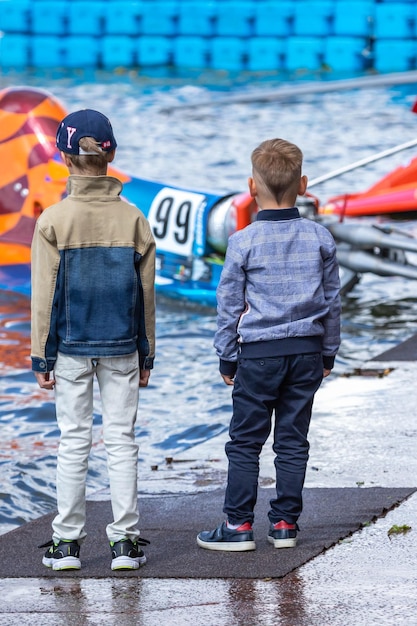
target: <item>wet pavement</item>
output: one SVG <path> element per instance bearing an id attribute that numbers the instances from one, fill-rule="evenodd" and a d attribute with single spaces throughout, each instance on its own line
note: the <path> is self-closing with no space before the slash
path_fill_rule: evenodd
<path id="1" fill-rule="evenodd" d="M 162 626 L 170 624 L 204 626 L 242 625 L 323 626 L 417 625 L 417 494 L 407 500 L 381 518 L 281 579 L 154 579 L 146 578 L 100 579 L 48 578 L 25 579 L 13 578 L 0 580 L 0 625 L 118 625 Z M 383 362 L 367 363 L 361 375 L 329 378 L 318 392 L 315 408 L 315 422 L 321 421 L 319 430 L 313 420 L 310 439 L 311 451 L 306 487 L 408 487 L 417 485 L 416 438 L 417 434 L 416 391 L 417 364 L 413 362 Z M 192 450 L 196 482 L 212 477 L 218 488 L 223 486 L 225 466 L 223 448 L 226 438 L 224 434 Z M 265 486 L 271 482 L 272 453 L 266 448 L 261 460 L 261 483 Z M 188 463 L 185 453 L 181 465 Z"/>

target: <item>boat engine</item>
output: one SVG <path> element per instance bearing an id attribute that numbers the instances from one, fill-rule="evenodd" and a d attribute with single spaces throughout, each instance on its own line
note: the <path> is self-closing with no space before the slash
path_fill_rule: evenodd
<path id="1" fill-rule="evenodd" d="M 256 202 L 248 193 L 241 193 L 225 197 L 215 204 L 208 215 L 207 230 L 207 240 L 211 247 L 217 252 L 224 255 L 226 251 L 228 239 L 230 235 L 250 224 L 255 219 L 258 209 Z"/>

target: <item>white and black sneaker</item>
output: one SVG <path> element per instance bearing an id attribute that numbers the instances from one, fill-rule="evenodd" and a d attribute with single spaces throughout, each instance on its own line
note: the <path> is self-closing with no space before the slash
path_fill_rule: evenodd
<path id="1" fill-rule="evenodd" d="M 111 570 L 135 570 L 146 563 L 146 557 L 140 546 L 148 545 L 150 542 L 145 539 L 139 538 L 135 541 L 125 538 L 116 542 L 110 542 L 110 546 L 112 555 L 112 559 Z"/>
<path id="2" fill-rule="evenodd" d="M 81 567 L 81 562 L 79 558 L 80 550 L 80 546 L 78 542 L 74 540 L 61 540 L 55 544 L 52 540 L 39 546 L 39 548 L 49 547 L 41 561 L 45 566 L 51 568 L 56 571 L 65 570 L 79 570 Z"/>

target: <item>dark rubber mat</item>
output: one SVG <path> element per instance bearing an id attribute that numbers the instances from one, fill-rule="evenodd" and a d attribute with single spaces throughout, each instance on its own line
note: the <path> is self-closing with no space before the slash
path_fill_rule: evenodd
<path id="1" fill-rule="evenodd" d="M 377 519 L 416 491 L 416 488 L 359 488 L 317 488 L 304 490 L 304 510 L 299 522 L 300 530 L 297 548 L 275 549 L 266 539 L 268 526 L 267 513 L 273 490 L 260 488 L 254 527 L 257 549 L 251 552 L 239 553 L 216 552 L 198 548 L 195 535 L 201 530 L 211 530 L 222 521 L 223 490 L 189 495 L 177 495 L 145 497 L 140 498 L 142 536 L 152 542 L 146 549 L 147 564 L 135 572 L 112 572 L 110 568 L 111 557 L 104 526 L 111 520 L 110 502 L 94 501 L 87 503 L 87 537 L 81 548 L 82 570 L 67 572 L 54 572 L 41 564 L 44 549 L 37 549 L 38 545 L 50 540 L 52 514 L 46 515 L 0 537 L 0 578 L 28 577 L 32 578 L 51 577 L 100 578 L 134 576 L 153 578 L 246 578 L 257 579 L 282 577 L 361 528 L 365 524 Z"/>
<path id="2" fill-rule="evenodd" d="M 400 344 L 376 356 L 371 359 L 373 361 L 417 361 L 417 334 L 411 337 Z"/>

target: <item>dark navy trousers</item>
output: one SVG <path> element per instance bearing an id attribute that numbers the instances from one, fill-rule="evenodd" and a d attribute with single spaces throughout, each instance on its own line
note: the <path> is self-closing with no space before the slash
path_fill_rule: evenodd
<path id="1" fill-rule="evenodd" d="M 269 520 L 274 523 L 284 519 L 287 523 L 296 523 L 302 510 L 302 493 L 309 453 L 308 433 L 314 396 L 321 383 L 323 375 L 322 353 L 305 354 L 254 359 L 239 358 L 233 393 L 233 412 L 229 432 L 230 438 L 225 447 L 228 460 L 228 479 L 223 510 L 231 524 L 239 524 L 247 521 L 253 522 L 257 495 L 259 471 L 259 458 L 262 448 L 270 434 L 273 414 L 275 413 L 273 450 L 275 454 L 276 486 L 276 497 L 270 500 Z"/>

